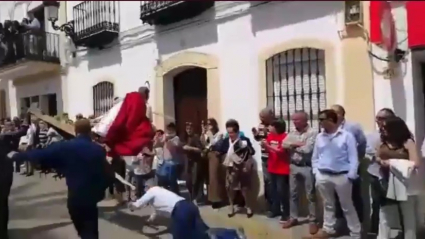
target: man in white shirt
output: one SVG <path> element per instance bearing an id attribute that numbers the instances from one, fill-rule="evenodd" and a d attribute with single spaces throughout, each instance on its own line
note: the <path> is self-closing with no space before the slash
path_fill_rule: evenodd
<path id="1" fill-rule="evenodd" d="M 25 27 L 30 30 L 39 30 L 41 27 L 40 22 L 36 17 L 35 18 L 33 13 L 28 13 L 28 16 L 30 20 L 28 25 L 27 23 L 25 26 Z"/>
<path id="2" fill-rule="evenodd" d="M 208 238 L 207 233 L 208 227 L 202 219 L 198 208 L 193 203 L 170 191 L 161 187 L 155 186 L 152 187 L 148 185 L 146 193 L 139 199 L 135 202 L 129 204 L 129 209 L 133 211 L 137 208 L 143 207 L 150 205 L 154 208 L 156 213 L 165 216 L 171 217 L 172 224 L 171 231 L 174 239 L 204 239 Z M 150 221 L 154 218 L 151 216 Z"/>
<path id="3" fill-rule="evenodd" d="M 29 24 L 25 24 L 25 28 L 29 31 L 35 33 L 41 29 L 41 25 L 39 20 L 36 18 L 35 17 L 33 13 L 28 13 L 30 21 Z M 29 47 L 30 53 L 35 54 L 37 53 L 37 48 L 41 46 L 36 46 L 40 43 L 37 41 L 38 37 L 39 36 L 31 34 L 29 38 Z"/>

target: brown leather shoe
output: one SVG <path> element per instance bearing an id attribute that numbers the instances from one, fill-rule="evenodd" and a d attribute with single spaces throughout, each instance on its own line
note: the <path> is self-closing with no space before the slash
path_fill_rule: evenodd
<path id="1" fill-rule="evenodd" d="M 319 230 L 318 232 L 310 237 L 312 239 L 328 239 L 332 237 L 334 237 L 334 235 L 332 235 L 323 230 Z"/>
<path id="2" fill-rule="evenodd" d="M 310 223 L 309 226 L 309 233 L 312 235 L 314 235 L 318 233 L 319 229 L 318 225 L 315 223 Z"/>
<path id="3" fill-rule="evenodd" d="M 297 225 L 298 225 L 298 220 L 296 219 L 290 218 L 292 219 L 287 220 L 287 221 L 282 223 L 282 228 L 284 229 L 288 229 Z"/>

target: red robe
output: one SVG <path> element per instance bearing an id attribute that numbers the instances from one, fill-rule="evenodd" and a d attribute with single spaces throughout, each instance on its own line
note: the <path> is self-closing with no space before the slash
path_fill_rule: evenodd
<path id="1" fill-rule="evenodd" d="M 111 150 L 111 155 L 128 156 L 135 156 L 142 151 L 142 149 L 150 144 L 153 138 L 153 133 L 152 126 L 146 115 L 146 109 L 147 111 L 146 103 L 142 96 L 137 92 L 133 92 L 127 94 L 117 115 L 105 137 L 105 142 Z"/>

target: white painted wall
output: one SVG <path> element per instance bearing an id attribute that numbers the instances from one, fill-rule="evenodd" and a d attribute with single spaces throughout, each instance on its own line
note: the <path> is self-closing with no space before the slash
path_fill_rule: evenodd
<path id="1" fill-rule="evenodd" d="M 121 24 L 120 45 L 115 45 L 103 50 L 90 50 L 78 49 L 78 55 L 70 64 L 68 75 L 68 112 L 71 116 L 80 113 L 87 115 L 93 114 L 92 91 L 92 86 L 103 80 L 111 80 L 115 82 L 116 96 L 124 96 L 127 92 L 134 91 L 147 80 L 151 81 L 151 86 L 156 87 L 153 82 L 155 75 L 154 69 L 158 62 L 166 60 L 173 55 L 183 51 L 192 51 L 215 55 L 219 60 L 219 74 L 222 86 L 221 93 L 222 104 L 224 105 L 222 114 L 224 119 L 235 118 L 240 122 L 242 130 L 249 135 L 252 127 L 258 124 L 258 57 L 260 51 L 286 41 L 303 38 L 315 38 L 328 41 L 334 44 L 337 67 L 337 76 L 339 87 L 343 87 L 341 59 L 341 41 L 338 35 L 338 30 L 342 30 L 341 20 L 343 7 L 343 2 L 274 2 L 270 3 L 256 2 L 216 2 L 215 8 L 206 12 L 199 17 L 156 29 L 139 21 L 140 7 L 139 2 L 120 2 Z M 72 7 L 80 2 L 68 2 L 67 8 L 68 20 L 72 20 Z M 338 95 L 338 103 L 342 103 L 343 95 Z M 152 95 L 151 102 L 156 98 Z"/>
<path id="2" fill-rule="evenodd" d="M 374 84 L 375 108 L 376 113 L 383 108 L 390 108 L 394 110 L 397 115 L 404 119 L 412 132 L 415 136 L 418 142 L 422 142 L 425 128 L 423 125 L 424 117 L 424 109 L 423 94 L 420 79 L 420 74 L 412 68 L 418 64 L 418 58 L 410 52 L 406 57 L 406 61 L 401 63 L 396 75 L 390 79 L 385 79 L 381 73 L 387 65 L 385 62 L 372 58 L 374 72 L 373 76 Z M 395 19 L 398 48 L 404 50 L 408 50 L 407 39 L 407 26 L 406 9 L 403 2 L 392 2 L 393 11 L 394 21 Z M 373 44 L 372 49 L 373 53 L 384 58 L 387 56 L 387 52 Z"/>
<path id="3" fill-rule="evenodd" d="M 9 116 L 13 117 L 18 115 L 20 110 L 20 98 L 25 97 L 39 95 L 43 95 L 53 93 L 57 94 L 57 98 L 58 112 L 63 112 L 62 88 L 63 84 L 60 74 L 49 79 L 45 79 L 42 81 L 31 82 L 31 79 L 24 85 L 15 86 L 13 83 L 13 79 L 0 79 L 0 88 L 6 90 L 7 96 L 9 101 L 6 108 Z M 0 3 L 0 22 L 4 22 L 6 20 L 16 20 L 20 22 L 24 18 L 28 18 L 28 12 L 42 5 L 42 1 L 5 1 Z M 45 30 L 48 32 L 59 33 L 52 30 L 50 23 L 45 18 Z"/>

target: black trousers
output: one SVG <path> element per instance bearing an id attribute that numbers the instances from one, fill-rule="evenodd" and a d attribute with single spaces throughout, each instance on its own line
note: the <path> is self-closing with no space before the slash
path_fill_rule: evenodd
<path id="1" fill-rule="evenodd" d="M 13 175 L 2 175 L 2 177 L 0 177 L 1 182 L 0 183 L 0 238 L 3 239 L 8 239 L 8 233 L 9 211 L 9 206 L 8 201 L 13 179 Z"/>
<path id="2" fill-rule="evenodd" d="M 363 203 L 361 188 L 361 178 L 357 178 L 357 179 L 353 181 L 352 190 L 352 197 L 353 203 L 355 208 L 360 222 L 363 222 L 364 217 L 363 208 L 364 208 Z M 344 218 L 344 216 L 339 200 L 338 196 L 335 192 L 336 206 L 335 204 L 336 208 L 335 214 L 336 218 Z"/>
<path id="3" fill-rule="evenodd" d="M 99 239 L 98 226 L 98 209 L 96 204 L 90 205 L 78 205 L 68 201 L 68 209 L 71 219 L 78 234 L 81 239 Z"/>
<path id="4" fill-rule="evenodd" d="M 281 175 L 277 174 L 269 173 L 270 179 L 270 191 L 272 198 L 272 211 L 274 214 L 282 216 L 284 218 L 289 218 L 290 210 L 290 205 L 289 196 L 290 198 L 289 189 L 289 175 Z"/>

